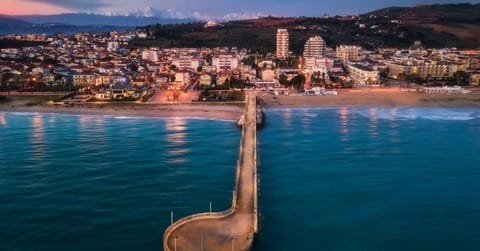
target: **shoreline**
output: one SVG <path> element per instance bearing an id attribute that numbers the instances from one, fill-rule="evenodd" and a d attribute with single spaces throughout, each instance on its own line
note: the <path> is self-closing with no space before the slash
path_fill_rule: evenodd
<path id="1" fill-rule="evenodd" d="M 340 106 L 359 107 L 371 106 L 382 107 L 427 107 L 450 108 L 480 108 L 480 92 L 473 92 L 469 94 L 431 94 L 393 90 L 383 90 L 341 90 L 338 95 L 303 96 L 285 96 L 281 95 L 277 96 L 270 94 L 262 94 L 258 96 L 265 104 L 266 108 L 305 108 L 328 107 L 336 107 Z"/>
<path id="2" fill-rule="evenodd" d="M 67 105 L 57 105 L 45 104 L 45 101 L 30 97 L 20 96 L 7 96 L 7 100 L 0 102 L 0 112 L 53 113 L 77 115 L 92 115 L 115 116 L 161 118 L 217 119 L 222 120 L 237 121 L 243 113 L 243 104 L 237 103 L 180 103 L 164 104 L 142 103 L 83 103 Z M 298 108 L 302 109 L 317 108 L 350 107 L 413 107 L 452 108 L 480 108 L 480 92 L 473 92 L 469 94 L 429 94 L 405 91 L 394 89 L 355 89 L 353 90 L 339 90 L 339 95 L 333 96 L 285 96 L 281 95 L 277 96 L 265 93 L 259 93 L 258 98 L 263 101 L 266 109 Z"/>
<path id="3" fill-rule="evenodd" d="M 202 119 L 207 119 L 237 121 L 242 114 L 241 107 L 233 105 L 178 104 L 166 105 L 155 105 L 123 104 L 119 105 L 113 104 L 94 105 L 90 104 L 82 104 L 70 106 L 36 105 L 23 105 L 6 103 L 0 105 L 0 112 L 14 112 L 35 113 L 58 114 L 83 115 L 114 116 L 160 118 L 179 118 Z"/>

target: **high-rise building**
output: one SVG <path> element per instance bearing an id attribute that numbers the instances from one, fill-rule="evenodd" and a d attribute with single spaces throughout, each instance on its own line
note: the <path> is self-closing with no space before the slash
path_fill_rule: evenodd
<path id="1" fill-rule="evenodd" d="M 358 61 L 359 59 L 359 57 L 361 48 L 362 47 L 358 46 L 341 45 L 336 48 L 336 57 L 340 59 L 345 64 L 352 61 Z"/>
<path id="2" fill-rule="evenodd" d="M 277 32 L 276 50 L 276 54 L 277 58 L 279 58 L 283 59 L 287 57 L 289 53 L 289 34 L 287 29 L 278 29 Z"/>
<path id="3" fill-rule="evenodd" d="M 322 37 L 318 36 L 314 36 L 309 38 L 305 45 L 304 52 L 303 54 L 304 58 L 320 58 L 325 56 L 326 50 L 325 42 Z"/>

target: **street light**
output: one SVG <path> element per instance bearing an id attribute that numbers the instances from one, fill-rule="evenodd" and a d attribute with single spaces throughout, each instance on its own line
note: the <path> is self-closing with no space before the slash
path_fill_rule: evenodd
<path id="1" fill-rule="evenodd" d="M 177 240 L 178 236 L 175 236 L 174 243 L 174 251 L 177 251 Z"/>
<path id="2" fill-rule="evenodd" d="M 171 225 L 173 225 L 173 216 L 174 218 L 173 214 L 173 210 L 171 213 Z"/>

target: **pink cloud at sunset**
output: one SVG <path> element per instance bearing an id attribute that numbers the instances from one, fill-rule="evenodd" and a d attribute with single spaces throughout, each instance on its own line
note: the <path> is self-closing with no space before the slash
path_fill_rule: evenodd
<path id="1" fill-rule="evenodd" d="M 0 14 L 11 15 L 23 15 L 36 14 L 43 15 L 63 13 L 73 12 L 67 9 L 49 4 L 32 2 L 27 1 L 11 0 L 1 0 L 0 7 Z"/>

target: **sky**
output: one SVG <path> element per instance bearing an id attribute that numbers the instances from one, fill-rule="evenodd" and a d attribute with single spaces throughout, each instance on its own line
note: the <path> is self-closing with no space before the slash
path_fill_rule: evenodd
<path id="1" fill-rule="evenodd" d="M 0 0 L 0 13 L 10 15 L 43 14 L 54 14 L 78 12 L 99 13 L 127 13 L 135 9 L 143 9 L 150 5 L 153 9 L 164 10 L 169 10 L 169 12 L 179 16 L 206 16 L 214 18 L 220 18 L 229 15 L 236 15 L 253 16 L 264 15 L 287 16 L 320 16 L 324 14 L 337 15 L 359 14 L 385 7 L 394 6 L 413 6 L 417 4 L 448 3 L 459 3 L 464 2 L 479 3 L 480 1 L 454 0 L 386 0 L 382 1 L 376 0 Z"/>

